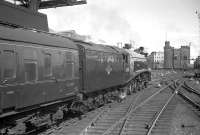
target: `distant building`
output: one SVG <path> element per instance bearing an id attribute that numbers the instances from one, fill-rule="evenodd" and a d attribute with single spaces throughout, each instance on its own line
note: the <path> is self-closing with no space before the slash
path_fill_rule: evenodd
<path id="1" fill-rule="evenodd" d="M 181 48 L 177 49 L 171 46 L 170 47 L 170 42 L 168 41 L 165 42 L 164 51 L 164 68 L 169 69 L 187 69 L 189 67 L 190 63 L 190 46 L 181 46 Z"/>
<path id="2" fill-rule="evenodd" d="M 180 64 L 181 68 L 186 69 L 187 69 L 190 63 L 190 46 L 181 46 L 180 51 Z"/>
<path id="3" fill-rule="evenodd" d="M 195 59 L 194 64 L 194 69 L 200 68 L 199 65 L 200 67 L 200 56 L 199 56 Z"/>
<path id="4" fill-rule="evenodd" d="M 152 52 L 148 57 L 148 63 L 150 68 L 153 69 L 162 69 L 164 65 L 164 53 L 162 52 Z"/>

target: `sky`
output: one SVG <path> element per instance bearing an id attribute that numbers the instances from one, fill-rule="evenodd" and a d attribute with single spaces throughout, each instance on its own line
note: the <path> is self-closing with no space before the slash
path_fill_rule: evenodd
<path id="1" fill-rule="evenodd" d="M 200 0 L 87 0 L 87 4 L 81 5 L 55 8 L 43 10 L 39 11 L 48 15 L 48 20 L 49 28 L 55 31 L 75 30 L 78 34 L 87 35 L 106 41 L 106 43 L 111 45 L 115 45 L 119 42 L 128 43 L 131 41 L 134 41 L 134 49 L 140 46 L 144 46 L 147 52 L 158 51 L 163 51 L 164 44 L 165 40 L 170 41 L 171 45 L 178 49 L 182 45 L 189 45 L 191 42 L 191 57 L 194 58 L 200 55 L 200 41 L 199 24 L 197 16 L 195 13 L 196 9 L 200 11 Z"/>

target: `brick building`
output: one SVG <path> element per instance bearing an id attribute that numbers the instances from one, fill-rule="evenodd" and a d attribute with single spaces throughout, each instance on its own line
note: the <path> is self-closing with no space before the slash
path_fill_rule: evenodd
<path id="1" fill-rule="evenodd" d="M 171 46 L 170 47 L 170 42 L 168 41 L 165 42 L 164 51 L 164 68 L 169 69 L 187 69 L 189 67 L 190 63 L 190 46 L 181 46 L 181 48 L 177 49 Z"/>
<path id="2" fill-rule="evenodd" d="M 162 69 L 164 65 L 164 53 L 162 52 L 152 52 L 148 57 L 148 63 L 150 68 L 153 69 Z"/>

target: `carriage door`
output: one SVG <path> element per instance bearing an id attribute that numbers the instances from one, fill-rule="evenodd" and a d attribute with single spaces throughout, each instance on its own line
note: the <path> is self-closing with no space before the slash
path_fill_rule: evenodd
<path id="1" fill-rule="evenodd" d="M 85 85 L 86 81 L 85 83 L 86 79 L 86 63 L 85 48 L 84 47 L 78 44 L 77 43 L 79 50 L 79 74 L 80 78 L 79 79 L 80 86 L 80 90 L 83 91 L 85 90 L 85 86 L 87 85 Z"/>
<path id="2" fill-rule="evenodd" d="M 16 88 L 8 84 L 15 84 L 16 75 L 17 65 L 17 59 L 16 46 L 14 45 L 8 45 L 0 44 L 0 50 L 1 54 L 0 55 L 0 61 L 1 79 L 1 83 L 3 87 L 2 87 L 0 92 L 1 94 L 1 104 L 2 106 L 0 108 L 2 107 L 3 110 L 14 109 L 16 106 L 17 102 L 17 91 L 13 88 Z"/>

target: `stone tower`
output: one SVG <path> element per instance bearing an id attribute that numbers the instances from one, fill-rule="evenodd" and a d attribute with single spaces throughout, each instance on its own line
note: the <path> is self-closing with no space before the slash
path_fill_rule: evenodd
<path id="1" fill-rule="evenodd" d="M 173 47 L 170 46 L 170 42 L 169 41 L 165 41 L 164 52 L 164 68 L 169 69 L 173 68 L 173 64 L 174 66 L 173 61 Z"/>

